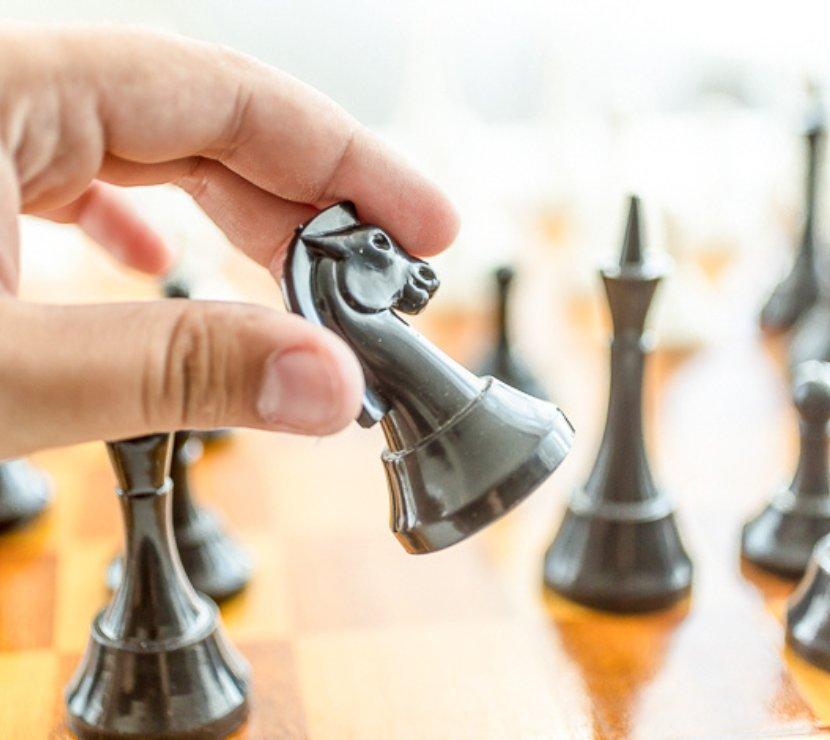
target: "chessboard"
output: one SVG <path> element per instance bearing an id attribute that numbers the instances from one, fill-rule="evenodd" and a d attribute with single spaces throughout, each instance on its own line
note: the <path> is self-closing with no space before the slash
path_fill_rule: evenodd
<path id="1" fill-rule="evenodd" d="M 696 570 L 691 598 L 666 611 L 625 617 L 588 610 L 555 597 L 542 587 L 542 556 L 556 529 L 570 491 L 584 480 L 597 449 L 607 392 L 607 349 L 597 306 L 574 307 L 550 352 L 557 371 L 550 383 L 553 397 L 566 409 L 579 433 L 573 454 L 546 484 L 509 516 L 462 544 L 429 556 L 407 556 L 389 532 L 386 485 L 380 461 L 382 433 L 353 426 L 332 438 L 318 439 L 238 430 L 192 466 L 192 485 L 200 501 L 220 512 L 255 560 L 255 575 L 247 590 L 221 606 L 226 632 L 252 665 L 253 707 L 239 738 L 665 738 L 814 736 L 830 730 L 830 677 L 784 648 L 783 613 L 791 583 L 763 573 L 739 560 L 739 528 L 791 474 L 796 452 L 795 416 L 788 401 L 781 347 L 759 340 L 750 324 L 729 341 L 688 353 L 656 351 L 647 374 L 648 443 L 658 482 L 670 492 Z M 101 442 L 36 454 L 32 461 L 50 473 L 55 497 L 49 509 L 27 527 L 0 535 L 0 739 L 71 738 L 64 721 L 63 690 L 86 645 L 91 618 L 107 599 L 104 570 L 121 543 L 121 529 L 112 473 Z M 481 317 L 437 313 L 424 330 L 453 354 L 464 359 L 481 326 Z"/>

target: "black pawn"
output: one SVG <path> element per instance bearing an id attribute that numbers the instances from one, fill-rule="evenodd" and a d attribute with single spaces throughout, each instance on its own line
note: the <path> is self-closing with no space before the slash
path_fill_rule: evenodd
<path id="1" fill-rule="evenodd" d="M 805 133 L 807 160 L 805 184 L 805 210 L 802 236 L 791 271 L 774 289 L 761 311 L 760 323 L 763 329 L 772 332 L 778 332 L 790 330 L 801 316 L 813 306 L 819 297 L 819 287 L 816 232 L 817 203 L 817 191 L 819 179 L 819 167 L 826 130 L 820 104 L 816 101 L 809 115 Z"/>
<path id="2" fill-rule="evenodd" d="M 793 392 L 793 400 L 799 415 L 800 449 L 798 464 L 794 478 L 789 487 L 777 495 L 758 516 L 744 526 L 742 540 L 742 553 L 749 560 L 761 567 L 786 577 L 797 578 L 802 576 L 808 565 L 814 548 L 819 539 L 830 533 L 830 481 L 828 477 L 828 449 L 826 433 L 830 412 L 830 366 L 817 362 L 807 362 L 797 368 Z"/>
<path id="3" fill-rule="evenodd" d="M 585 486 L 574 493 L 560 528 L 546 554 L 544 566 L 545 583 L 563 596 L 592 607 L 621 612 L 643 611 L 665 607 L 684 597 L 691 587 L 692 565 L 679 536 L 670 500 L 655 485 L 649 467 L 643 438 L 642 401 L 644 365 L 648 344 L 644 334 L 645 319 L 657 287 L 665 272 L 659 261 L 642 254 L 639 200 L 632 196 L 619 265 L 601 271 L 613 322 L 610 393 L 606 425 L 596 462 Z"/>
<path id="4" fill-rule="evenodd" d="M 507 267 L 500 267 L 494 274 L 497 293 L 497 338 L 496 345 L 475 373 L 481 376 L 493 376 L 515 388 L 542 400 L 549 400 L 546 392 L 527 366 L 515 353 L 511 344 L 509 330 L 509 299 L 511 287 L 515 276 L 514 269 Z"/>
<path id="5" fill-rule="evenodd" d="M 786 640 L 792 649 L 810 662 L 825 670 L 830 671 L 830 534 L 817 543 L 808 570 L 788 603 L 786 623 Z"/>
<path id="6" fill-rule="evenodd" d="M 223 738 L 243 722 L 247 713 L 248 666 L 224 637 L 215 603 L 193 591 L 178 557 L 171 526 L 170 435 L 159 434 L 107 444 L 119 485 L 117 490 L 125 526 L 125 573 L 110 603 L 95 617 L 87 650 L 65 693 L 69 727 L 82 738 Z"/>
<path id="7" fill-rule="evenodd" d="M 47 477 L 23 459 L 0 462 L 0 530 L 10 529 L 22 524 L 40 514 L 48 504 L 50 499 L 50 488 Z"/>
<path id="8" fill-rule="evenodd" d="M 251 574 L 251 562 L 243 548 L 226 532 L 222 522 L 217 515 L 195 503 L 192 496 L 189 481 L 189 466 L 199 454 L 199 440 L 191 436 L 191 432 L 181 431 L 175 433 L 173 445 L 171 477 L 173 482 L 172 507 L 172 518 L 173 530 L 181 561 L 189 579 L 195 589 L 217 601 L 222 601 L 239 592 L 247 585 Z M 121 576 L 121 558 L 113 561 L 108 571 L 107 581 L 110 588 L 116 588 Z"/>

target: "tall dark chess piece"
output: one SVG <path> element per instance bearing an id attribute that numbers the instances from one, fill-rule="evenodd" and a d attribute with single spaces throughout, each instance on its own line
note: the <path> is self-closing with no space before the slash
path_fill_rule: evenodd
<path id="1" fill-rule="evenodd" d="M 796 325 L 789 348 L 789 355 L 790 367 L 794 369 L 803 362 L 813 360 L 823 362 L 830 362 L 830 257 L 819 262 L 820 268 L 819 280 L 820 288 L 820 295 L 817 301 L 802 317 Z"/>
<path id="2" fill-rule="evenodd" d="M 797 578 L 804 574 L 817 541 L 830 532 L 830 480 L 828 476 L 828 460 L 827 427 L 830 416 L 830 365 L 812 361 L 799 366 L 795 375 L 793 399 L 799 415 L 800 447 L 799 461 L 793 481 L 787 489 L 777 494 L 761 513 L 745 525 L 742 538 L 742 554 L 756 565 L 786 577 Z"/>
<path id="3" fill-rule="evenodd" d="M 679 535 L 670 501 L 655 485 L 649 467 L 643 439 L 642 402 L 644 360 L 648 348 L 644 333 L 645 318 L 657 287 L 665 272 L 659 260 L 642 254 L 638 198 L 632 197 L 619 265 L 601 271 L 615 329 L 611 346 L 611 384 L 606 425 L 596 462 L 585 486 L 574 493 L 563 521 L 545 557 L 544 576 L 546 584 L 564 596 L 588 606 L 615 611 L 641 611 L 665 607 L 682 598 L 690 589 L 692 566 Z"/>
<path id="4" fill-rule="evenodd" d="M 70 728 L 82 738 L 215 738 L 224 737 L 241 724 L 247 714 L 248 666 L 225 639 L 215 604 L 192 589 L 178 557 L 171 526 L 171 481 L 168 476 L 172 437 L 164 433 L 107 444 L 119 484 L 118 493 L 125 526 L 126 573 L 111 602 L 95 618 L 87 651 L 65 694 Z"/>
<path id="5" fill-rule="evenodd" d="M 477 371 L 480 376 L 492 376 L 521 391 L 537 398 L 547 400 L 547 395 L 541 385 L 524 362 L 516 354 L 511 345 L 509 327 L 509 296 L 515 273 L 511 267 L 500 267 L 494 274 L 497 291 L 497 337 L 495 347 L 485 359 Z"/>
<path id="6" fill-rule="evenodd" d="M 0 531 L 15 527 L 33 518 L 43 511 L 50 499 L 49 479 L 25 460 L 19 459 L 0 463 Z"/>
<path id="7" fill-rule="evenodd" d="M 817 254 L 817 193 L 819 178 L 820 162 L 826 130 L 820 104 L 816 101 L 809 115 L 805 135 L 807 146 L 807 160 L 805 190 L 805 208 L 802 238 L 791 271 L 775 288 L 761 311 L 760 322 L 763 329 L 772 332 L 788 331 L 796 322 L 818 299 L 819 289 Z"/>
<path id="8" fill-rule="evenodd" d="M 189 579 L 196 590 L 209 596 L 216 601 L 221 601 L 241 591 L 248 583 L 251 573 L 250 559 L 238 543 L 227 534 L 221 521 L 214 513 L 196 504 L 191 494 L 188 468 L 199 453 L 194 451 L 193 443 L 199 444 L 198 439 L 192 438 L 189 432 L 181 431 L 174 434 L 171 477 L 173 482 L 172 505 L 172 518 L 173 530 L 181 561 Z M 110 588 L 116 588 L 121 576 L 121 558 L 113 561 L 108 571 L 107 581 Z"/>
<path id="9" fill-rule="evenodd" d="M 299 229 L 289 249 L 283 288 L 290 309 L 334 330 L 353 348 L 363 367 L 367 387 L 359 422 L 366 427 L 380 421 L 388 446 L 382 457 L 391 493 L 391 527 L 404 548 L 413 554 L 440 550 L 470 536 L 518 504 L 556 469 L 571 447 L 573 430 L 559 408 L 518 391 L 493 378 L 479 378 L 456 363 L 416 332 L 395 311 L 414 314 L 423 309 L 438 286 L 436 274 L 425 262 L 412 258 L 380 228 L 359 222 L 353 204 L 341 203 L 324 210 Z"/>
<path id="10" fill-rule="evenodd" d="M 791 648 L 807 660 L 821 668 L 830 671 L 830 534 L 817 542 L 808 570 L 788 603 L 786 623 L 786 639 Z"/>

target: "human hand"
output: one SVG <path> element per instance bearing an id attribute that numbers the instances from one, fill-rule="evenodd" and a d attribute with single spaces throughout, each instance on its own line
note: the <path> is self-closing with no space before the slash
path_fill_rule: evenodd
<path id="1" fill-rule="evenodd" d="M 165 244 L 126 207 L 110 183 L 126 186 L 171 182 L 186 190 L 238 248 L 278 277 L 293 229 L 323 207 L 341 200 L 354 200 L 364 219 L 383 227 L 415 254 L 426 256 L 441 250 L 454 238 L 458 222 L 451 206 L 437 188 L 399 160 L 333 102 L 292 77 L 224 48 L 165 35 L 122 28 L 43 28 L 12 24 L 0 26 L 0 299 L 0 411 L 5 427 L 0 438 L 0 460 L 51 446 L 185 428 L 241 426 L 323 435 L 341 428 L 357 415 L 364 382 L 355 357 L 337 336 L 294 316 L 251 305 L 174 300 L 145 303 L 71 306 L 40 305 L 18 301 L 18 213 L 32 213 L 60 221 L 75 222 L 125 264 L 152 273 L 163 273 L 172 258 Z"/>

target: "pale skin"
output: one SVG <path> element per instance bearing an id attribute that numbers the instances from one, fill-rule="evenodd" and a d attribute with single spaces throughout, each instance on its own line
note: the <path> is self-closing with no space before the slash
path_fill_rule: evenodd
<path id="1" fill-rule="evenodd" d="M 186 190 L 238 248 L 278 277 L 293 230 L 320 208 L 346 198 L 356 203 L 363 219 L 382 226 L 415 255 L 429 256 L 449 245 L 457 232 L 457 216 L 438 187 L 400 160 L 334 102 L 290 76 L 228 49 L 176 37 L 122 28 L 53 28 L 0 24 L 0 397 L 0 460 L 47 447 L 187 428 L 238 426 L 312 434 L 331 434 L 357 416 L 364 382 L 357 360 L 338 337 L 297 317 L 254 305 L 181 301 L 64 306 L 27 303 L 18 299 L 18 213 L 29 213 L 64 222 L 75 222 L 125 265 L 153 274 L 163 274 L 173 260 L 169 248 L 126 206 L 116 186 L 172 183 Z"/>

